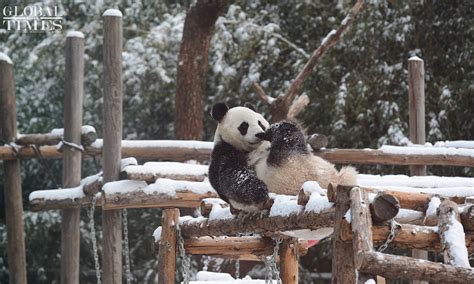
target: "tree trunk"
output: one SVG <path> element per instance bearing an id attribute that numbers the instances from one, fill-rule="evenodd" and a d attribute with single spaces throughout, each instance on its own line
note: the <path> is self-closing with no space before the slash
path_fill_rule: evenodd
<path id="1" fill-rule="evenodd" d="M 203 132 L 203 96 L 208 68 L 208 53 L 215 22 L 224 9 L 227 5 L 228 1 L 224 0 L 220 1 L 200 0 L 189 9 L 185 21 L 182 40 L 178 62 L 177 82 L 175 102 L 175 135 L 177 139 L 184 139 L 201 140 Z"/>

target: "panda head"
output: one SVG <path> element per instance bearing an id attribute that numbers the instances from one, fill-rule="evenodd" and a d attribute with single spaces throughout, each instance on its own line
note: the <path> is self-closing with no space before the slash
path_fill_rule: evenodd
<path id="1" fill-rule="evenodd" d="M 261 136 L 269 126 L 269 123 L 250 105 L 234 107 L 229 109 L 227 105 L 223 103 L 217 103 L 212 108 L 211 115 L 214 120 L 218 121 L 218 125 L 216 131 L 214 139 L 215 143 L 222 141 L 228 143 L 237 149 L 241 151 L 249 152 L 256 149 L 262 142 Z"/>

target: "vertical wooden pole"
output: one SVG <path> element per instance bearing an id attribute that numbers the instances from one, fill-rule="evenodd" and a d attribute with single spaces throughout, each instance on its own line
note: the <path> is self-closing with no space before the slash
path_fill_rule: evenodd
<path id="1" fill-rule="evenodd" d="M 357 282 L 354 263 L 354 252 L 352 243 L 342 241 L 340 236 L 342 228 L 341 223 L 344 219 L 345 214 L 350 208 L 350 193 L 351 187 L 337 186 L 335 221 L 335 226 L 332 241 L 332 284 L 354 284 Z M 333 186 L 331 183 L 329 186 Z"/>
<path id="2" fill-rule="evenodd" d="M 158 270 L 159 284 L 174 284 L 175 280 L 177 251 L 177 238 L 176 225 L 179 221 L 179 216 L 180 214 L 179 209 L 173 208 L 168 209 L 164 209 L 162 212 L 162 216 L 161 223 L 162 229 L 161 238 L 159 242 L 159 250 L 158 257 L 159 261 L 157 269 Z"/>
<path id="3" fill-rule="evenodd" d="M 426 142 L 425 131 L 425 100 L 424 71 L 424 64 L 423 60 L 415 56 L 408 60 L 409 93 L 409 137 L 412 143 L 417 144 L 423 144 Z M 410 166 L 410 174 L 413 176 L 422 176 L 426 175 L 426 166 Z M 423 259 L 428 259 L 428 253 L 425 251 L 414 249 L 412 252 L 412 257 Z M 412 283 L 417 284 L 428 283 L 424 281 L 413 281 Z"/>
<path id="4" fill-rule="evenodd" d="M 285 240 L 282 244 L 280 255 L 280 270 L 282 282 L 284 284 L 297 284 L 298 282 L 299 266 L 298 243 L 297 239 L 288 239 L 290 240 Z"/>
<path id="5" fill-rule="evenodd" d="M 103 177 L 104 183 L 118 180 L 120 168 L 122 132 L 122 104 L 123 100 L 122 79 L 122 15 L 120 11 L 113 9 L 109 9 L 103 13 L 104 25 L 104 42 L 103 47 L 104 67 L 103 134 L 104 139 L 103 146 L 103 155 L 102 159 L 103 167 Z M 103 280 L 105 284 L 122 283 L 122 216 L 120 210 L 108 210 L 103 212 L 103 251 L 102 255 L 103 269 Z"/>
<path id="6" fill-rule="evenodd" d="M 83 112 L 83 93 L 84 71 L 84 37 L 82 33 L 78 32 L 70 32 L 67 36 L 65 50 L 66 63 L 65 68 L 64 128 L 64 137 L 65 141 L 81 145 L 81 131 Z M 79 283 L 80 238 L 80 208 L 62 209 L 61 236 L 61 283 Z M 82 155 L 79 150 L 70 147 L 64 146 L 63 153 L 63 174 L 62 183 L 64 188 L 79 186 L 81 178 Z"/>
<path id="7" fill-rule="evenodd" d="M 4 186 L 5 212 L 7 232 L 7 248 L 9 277 L 10 283 L 26 283 L 27 279 L 26 274 L 25 244 L 24 237 L 23 207 L 21 186 L 20 160 L 3 160 L 5 177 Z M 17 134 L 16 107 L 16 102 L 13 69 L 13 65 L 10 59 L 7 55 L 0 53 L 0 139 L 5 143 L 10 143 L 15 141 Z"/>

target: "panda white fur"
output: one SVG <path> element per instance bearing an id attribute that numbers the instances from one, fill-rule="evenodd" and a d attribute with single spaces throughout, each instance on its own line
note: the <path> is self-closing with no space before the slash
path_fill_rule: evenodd
<path id="1" fill-rule="evenodd" d="M 319 157 L 315 156 L 308 150 L 303 133 L 298 125 L 289 121 L 284 121 L 272 125 L 266 131 L 264 135 L 258 135 L 263 139 L 269 141 L 261 144 L 249 157 L 249 164 L 255 166 L 257 177 L 266 183 L 269 192 L 280 194 L 296 195 L 305 181 L 317 181 L 321 187 L 326 188 L 329 183 L 335 183 L 343 185 L 357 185 L 357 171 L 352 167 L 343 167 L 338 173 L 333 164 Z"/>
<path id="2" fill-rule="evenodd" d="M 254 111 L 253 107 L 239 107 L 229 108 L 223 103 L 217 103 L 212 107 L 211 115 L 218 123 L 214 138 L 214 148 L 211 157 L 211 162 L 209 168 L 209 179 L 211 184 L 221 198 L 237 209 L 250 212 L 260 210 L 265 202 L 268 198 L 268 188 L 262 180 L 258 179 L 248 164 L 248 155 L 262 144 L 262 137 L 269 124 L 261 115 Z"/>

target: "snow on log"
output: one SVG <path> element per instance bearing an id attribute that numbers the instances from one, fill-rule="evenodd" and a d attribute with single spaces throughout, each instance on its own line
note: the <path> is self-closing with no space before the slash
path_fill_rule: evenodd
<path id="1" fill-rule="evenodd" d="M 385 254 L 377 252 L 364 252 L 359 256 L 362 258 L 362 262 L 360 266 L 360 270 L 367 273 L 393 279 L 424 280 L 436 283 L 474 283 L 474 269 L 453 266 L 410 257 Z"/>
<path id="2" fill-rule="evenodd" d="M 434 147 L 438 147 L 457 148 L 463 148 L 474 149 L 474 141 L 460 140 L 457 140 L 453 141 L 441 141 L 435 142 Z"/>
<path id="3" fill-rule="evenodd" d="M 371 219 L 367 192 L 355 186 L 350 193 L 351 213 L 352 219 L 351 223 L 354 255 L 354 260 L 355 268 L 359 270 L 363 259 L 360 255 L 365 252 L 373 252 L 372 220 Z"/>
<path id="4" fill-rule="evenodd" d="M 465 242 L 465 234 L 462 226 L 460 222 L 460 216 L 457 204 L 448 200 L 444 200 L 439 206 L 437 211 L 438 215 L 438 229 L 444 253 L 444 262 L 459 267 L 463 267 L 470 268 L 468 253 Z"/>
<path id="5" fill-rule="evenodd" d="M 32 191 L 29 196 L 29 203 L 31 211 L 38 211 L 56 209 L 78 208 L 83 207 L 89 207 L 92 203 L 93 196 L 99 192 L 102 184 L 102 178 L 100 173 L 92 176 L 87 177 L 82 180 L 79 186 L 72 188 L 65 188 L 42 190 Z M 96 205 L 100 207 L 100 194 Z"/>
<path id="6" fill-rule="evenodd" d="M 440 198 L 437 196 L 433 196 L 430 200 L 428 207 L 426 210 L 425 216 L 423 221 L 424 225 L 430 226 L 434 226 L 438 224 L 437 210 L 441 202 Z"/>
<path id="7" fill-rule="evenodd" d="M 165 208 L 174 207 L 195 208 L 199 207 L 201 200 L 207 198 L 218 197 L 211 185 L 206 182 L 178 181 L 169 179 L 159 179 L 154 183 L 149 185 L 143 181 L 124 180 L 105 184 L 103 191 L 103 209 L 106 210 L 124 208 Z"/>
<path id="8" fill-rule="evenodd" d="M 433 147 L 431 144 L 427 143 L 429 145 L 423 145 L 401 146 L 393 146 L 385 145 L 378 149 L 384 153 L 404 155 L 431 155 L 454 156 L 461 156 L 470 157 L 474 158 L 474 149 L 459 148 L 437 147 Z"/>
<path id="9" fill-rule="evenodd" d="M 432 193 L 437 193 L 439 192 L 431 192 L 438 190 L 444 192 L 442 193 L 438 193 L 446 196 L 452 196 L 448 194 L 445 194 L 444 191 L 448 192 L 452 190 L 444 188 L 469 188 L 474 191 L 474 178 L 434 176 L 414 176 L 412 177 L 404 175 L 386 175 L 384 176 L 376 175 L 358 174 L 358 182 L 360 186 L 385 187 L 390 187 L 400 189 L 400 191 L 419 191 L 419 188 L 423 188 L 423 192 Z"/>
<path id="10" fill-rule="evenodd" d="M 143 165 L 133 165 L 125 167 L 120 174 L 120 179 L 141 180 L 149 183 L 154 182 L 159 178 L 167 178 L 176 180 L 199 181 L 204 181 L 208 174 L 208 166 L 204 165 L 190 164 L 175 162 L 148 162 Z"/>
<path id="11" fill-rule="evenodd" d="M 53 129 L 50 133 L 40 134 L 29 134 L 19 135 L 16 140 L 16 144 L 24 146 L 31 145 L 31 144 L 39 146 L 50 145 L 56 145 L 61 142 L 64 137 L 64 129 Z M 89 125 L 81 126 L 81 144 L 85 146 L 91 145 L 95 141 L 97 140 L 97 134 L 95 128 Z"/>

